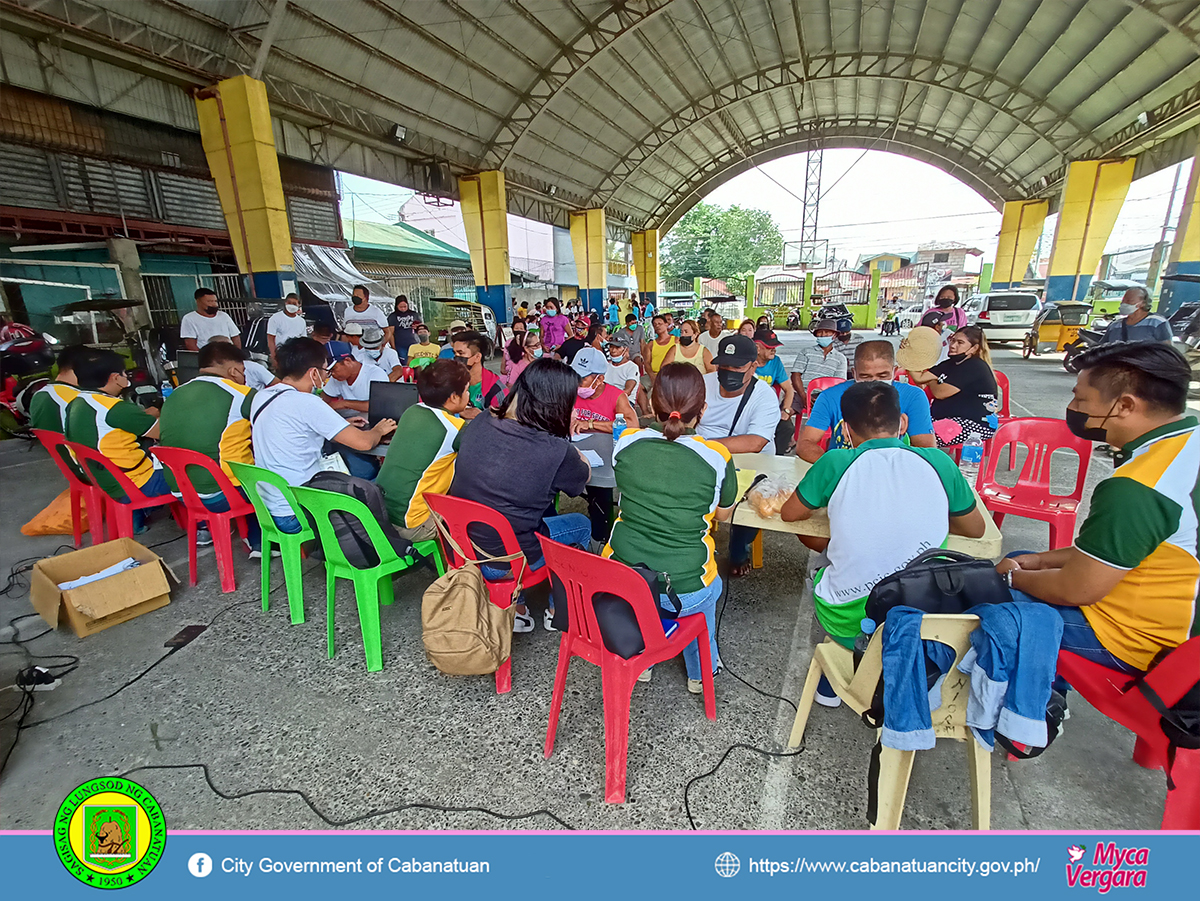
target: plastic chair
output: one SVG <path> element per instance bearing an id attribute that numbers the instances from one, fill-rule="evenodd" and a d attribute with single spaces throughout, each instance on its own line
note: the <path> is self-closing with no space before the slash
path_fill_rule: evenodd
<path id="1" fill-rule="evenodd" d="M 296 501 L 291 488 L 282 477 L 268 470 L 249 464 L 230 462 L 231 469 L 249 498 L 262 532 L 262 546 L 261 583 L 263 612 L 269 610 L 271 552 L 272 544 L 279 547 L 284 574 L 291 624 L 300 624 L 305 621 L 302 572 L 302 544 L 316 538 L 301 507 Z M 260 482 L 273 487 L 284 499 L 301 525 L 301 530 L 296 533 L 286 533 L 280 530 L 272 517 L 259 489 Z"/>
<path id="2" fill-rule="evenodd" d="M 1009 513 L 1049 523 L 1051 549 L 1069 545 L 1073 539 L 1077 509 L 1082 497 L 1092 453 L 1092 443 L 1072 435 L 1063 420 L 1044 418 L 1019 418 L 1003 423 L 991 440 L 992 451 L 984 460 L 977 485 L 978 494 L 999 528 L 1005 515 Z M 1052 495 L 1048 489 L 1053 451 L 1066 448 L 1076 452 L 1079 462 L 1074 490 L 1068 495 Z M 1016 442 L 1026 445 L 1028 452 L 1015 485 L 1010 488 L 998 483 L 995 474 L 1000 453 L 1008 445 L 1011 461 Z"/>
<path id="3" fill-rule="evenodd" d="M 932 718 L 935 738 L 966 741 L 972 808 L 972 829 L 990 829 L 990 753 L 977 742 L 966 723 L 966 712 L 971 678 L 956 668 L 970 645 L 969 636 L 978 626 L 978 616 L 964 614 L 948 615 L 927 614 L 922 618 L 921 639 L 941 642 L 954 649 L 957 658 L 942 683 L 942 704 Z M 875 633 L 856 671 L 852 651 L 828 639 L 816 647 L 800 699 L 789 742 L 789 749 L 800 747 L 821 676 L 825 676 L 838 696 L 859 716 L 870 708 L 876 687 L 882 675 L 882 631 Z M 869 827 L 874 830 L 896 830 L 900 825 L 915 752 L 882 747 L 880 751 L 876 819 Z"/>
<path id="4" fill-rule="evenodd" d="M 846 381 L 846 379 L 837 377 L 823 377 L 811 380 L 807 386 L 805 393 L 802 416 L 805 420 L 811 413 L 813 396 L 823 390 Z M 801 417 L 796 417 L 793 442 L 798 442 L 801 425 Z"/>
<path id="5" fill-rule="evenodd" d="M 432 512 L 442 518 L 454 540 L 464 552 L 472 555 L 470 560 L 463 559 L 441 541 L 443 558 L 450 569 L 457 569 L 467 562 L 476 562 L 481 556 L 467 533 L 469 525 L 488 526 L 498 534 L 503 548 L 503 556 L 522 555 L 513 560 L 508 577 L 496 580 L 486 579 L 491 602 L 501 609 L 507 609 L 513 602 L 512 596 L 519 576 L 523 590 L 545 581 L 549 575 L 549 568 L 532 569 L 523 555 L 510 523 L 502 514 L 485 505 L 472 501 L 440 494 L 426 493 L 422 496 Z M 495 673 L 496 693 L 508 693 L 511 689 L 511 655 Z"/>
<path id="6" fill-rule="evenodd" d="M 109 539 L 124 537 L 134 538 L 133 511 L 167 506 L 181 528 L 186 528 L 182 505 L 173 494 L 149 497 L 136 487 L 126 474 L 104 455 L 95 450 L 77 443 L 68 441 L 67 446 L 81 464 L 83 471 L 98 485 L 96 477 L 100 469 L 104 470 L 117 484 L 128 500 L 122 503 L 98 487 L 98 492 L 104 496 Z"/>
<path id="7" fill-rule="evenodd" d="M 317 526 L 325 559 L 327 591 L 327 646 L 329 659 L 334 658 L 334 607 L 336 578 L 344 578 L 353 581 L 368 672 L 377 672 L 383 669 L 379 606 L 392 604 L 394 599 L 392 576 L 417 564 L 412 556 L 400 557 L 384 534 L 370 509 L 360 501 L 347 495 L 313 488 L 293 487 L 292 491 L 299 504 L 313 516 Z M 370 538 L 380 562 L 373 567 L 359 568 L 350 563 L 341 549 L 331 517 L 335 513 L 348 514 L 359 521 Z"/>
<path id="8" fill-rule="evenodd" d="M 236 590 L 230 525 L 235 524 L 244 542 L 248 535 L 246 517 L 254 513 L 254 507 L 245 500 L 216 461 L 204 454 L 183 448 L 156 446 L 151 452 L 170 470 L 183 497 L 183 503 L 186 513 L 186 529 L 188 537 L 190 586 L 198 584 L 197 567 L 197 530 L 201 522 L 207 522 L 212 536 L 222 591 L 227 593 Z M 228 512 L 213 512 L 205 506 L 187 473 L 189 467 L 199 467 L 216 481 L 230 508 Z"/>
<path id="9" fill-rule="evenodd" d="M 1170 744 L 1162 729 L 1159 713 L 1134 683 L 1134 677 L 1101 666 L 1067 651 L 1060 651 L 1057 672 L 1095 708 L 1137 735 L 1133 758 L 1134 762 L 1146 768 L 1164 770 L 1168 777 L 1168 788 L 1161 826 L 1163 830 L 1200 830 L 1200 749 L 1177 748 L 1170 754 Z M 1200 637 L 1193 637 L 1170 653 L 1145 676 L 1144 683 L 1170 708 L 1194 685 L 1200 669 Z"/>
<path id="10" fill-rule="evenodd" d="M 1010 407 L 1010 383 L 1008 377 L 1002 372 L 998 370 L 993 370 L 996 381 L 1001 394 L 1000 406 L 997 415 L 1002 420 L 1011 418 Z"/>
<path id="11" fill-rule="evenodd" d="M 679 618 L 677 631 L 666 637 L 656 602 L 645 581 L 627 565 L 553 542 L 539 535 L 547 566 L 564 586 L 569 615 L 568 628 L 562 633 L 543 757 L 548 759 L 552 753 L 571 658 L 579 657 L 601 668 L 605 735 L 605 799 L 607 803 L 624 803 L 631 696 L 639 674 L 657 663 L 679 656 L 693 640 L 698 640 L 706 716 L 710 720 L 716 719 L 711 653 L 707 623 L 702 612 Z M 643 652 L 627 660 L 609 651 L 602 639 L 593 604 L 595 592 L 608 592 L 626 600 L 635 614 L 645 647 Z"/>
<path id="12" fill-rule="evenodd" d="M 62 434 L 42 429 L 31 429 L 32 433 L 46 450 L 69 484 L 74 544 L 76 548 L 82 547 L 82 512 L 81 503 L 86 500 L 89 529 L 94 546 L 105 541 L 104 530 L 104 517 L 105 497 L 102 491 L 91 482 L 71 457 L 68 443 Z"/>

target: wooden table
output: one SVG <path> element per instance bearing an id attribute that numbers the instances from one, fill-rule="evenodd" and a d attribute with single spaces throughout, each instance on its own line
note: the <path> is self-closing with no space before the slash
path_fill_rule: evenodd
<path id="1" fill-rule="evenodd" d="M 761 518 L 750 503 L 739 504 L 732 520 L 733 524 L 758 529 L 827 538 L 831 534 L 827 509 L 817 510 L 808 520 L 797 522 L 784 522 L 777 516 L 767 519 Z M 733 460 L 739 471 L 739 486 L 743 492 L 757 473 L 786 475 L 797 485 L 812 465 L 798 457 L 769 454 L 733 454 Z M 970 554 L 975 557 L 999 560 L 1002 555 L 1002 535 L 976 494 L 979 509 L 985 518 L 986 528 L 984 537 L 976 539 L 951 534 L 947 541 L 947 548 Z M 761 562 L 761 552 L 753 555 Z"/>

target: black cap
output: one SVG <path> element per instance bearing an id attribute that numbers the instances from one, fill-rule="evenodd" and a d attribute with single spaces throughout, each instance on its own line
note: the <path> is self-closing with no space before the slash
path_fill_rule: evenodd
<path id="1" fill-rule="evenodd" d="M 920 321 L 920 325 L 930 327 L 935 327 L 942 324 L 948 316 L 936 310 L 931 310 L 924 313 Z"/>
<path id="2" fill-rule="evenodd" d="M 768 328 L 760 328 L 756 330 L 753 340 L 757 343 L 760 343 L 768 347 L 781 347 L 783 342 L 779 341 L 774 331 Z"/>
<path id="3" fill-rule="evenodd" d="M 757 347 L 754 340 L 740 334 L 735 334 L 724 337 L 719 343 L 717 356 L 713 361 L 716 366 L 721 367 L 737 368 L 757 360 L 758 354 Z"/>

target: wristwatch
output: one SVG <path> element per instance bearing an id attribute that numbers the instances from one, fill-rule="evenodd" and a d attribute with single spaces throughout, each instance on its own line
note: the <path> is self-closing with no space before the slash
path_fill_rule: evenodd
<path id="1" fill-rule="evenodd" d="M 1010 570 L 1005 573 L 1005 578 L 1007 586 L 1011 589 L 1013 586 L 1013 574 L 1014 570 Z"/>

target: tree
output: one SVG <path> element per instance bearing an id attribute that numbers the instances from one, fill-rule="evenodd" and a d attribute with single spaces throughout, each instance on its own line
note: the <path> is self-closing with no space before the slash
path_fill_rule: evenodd
<path id="1" fill-rule="evenodd" d="M 781 263 L 783 240 L 779 229 L 768 212 L 734 206 L 723 208 L 700 202 L 680 219 L 665 238 L 662 252 L 661 271 L 665 278 L 689 278 L 702 277 L 731 278 L 752 273 L 761 265 Z"/>

